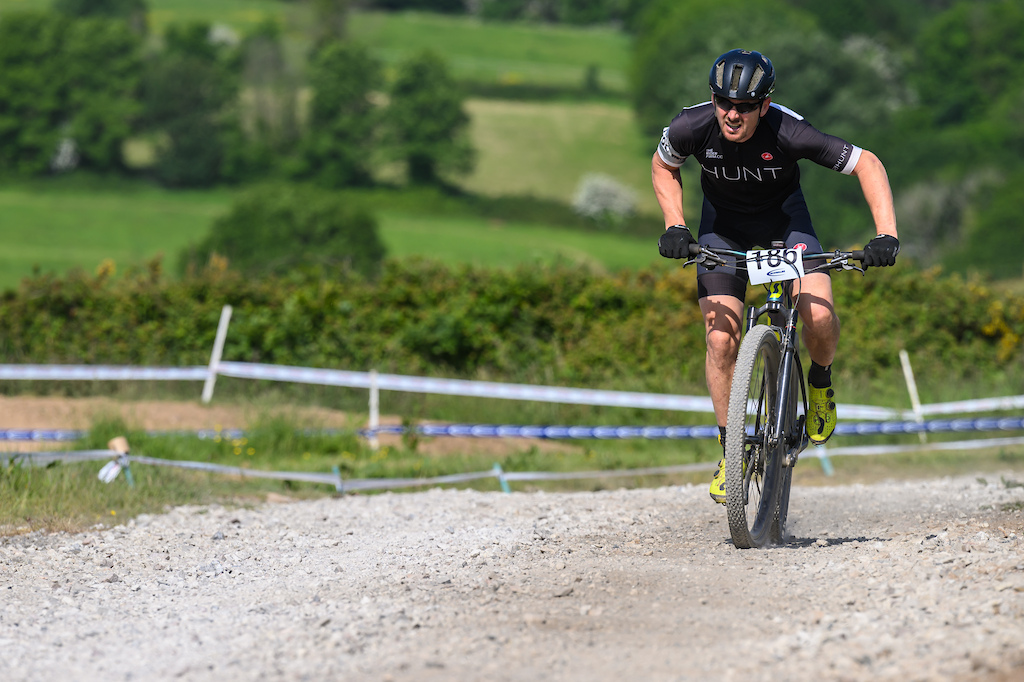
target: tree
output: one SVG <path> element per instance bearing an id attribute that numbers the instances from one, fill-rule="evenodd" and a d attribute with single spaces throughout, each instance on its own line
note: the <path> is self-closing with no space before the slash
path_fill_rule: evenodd
<path id="1" fill-rule="evenodd" d="M 463 13 L 467 10 L 464 0 L 371 0 L 370 5 L 375 8 L 389 11 L 408 10 L 415 10 L 457 14 Z"/>
<path id="2" fill-rule="evenodd" d="M 920 32 L 917 42 L 917 66 L 911 73 L 922 101 L 939 125 L 958 124 L 984 115 L 993 100 L 1020 92 L 1024 87 L 1024 71 L 1019 67 L 1024 61 L 1024 9 L 1018 0 L 997 0 L 983 3 L 961 3 L 939 15 Z"/>
<path id="3" fill-rule="evenodd" d="M 145 33 L 147 9 L 146 0 L 54 0 L 52 7 L 54 11 L 76 18 L 93 17 L 115 18 L 125 20 L 136 33 Z"/>
<path id="4" fill-rule="evenodd" d="M 613 0 L 559 0 L 557 10 L 559 21 L 564 23 L 585 25 L 609 22 L 618 15 L 620 9 Z"/>
<path id="5" fill-rule="evenodd" d="M 251 107 L 246 113 L 246 128 L 253 145 L 270 161 L 272 157 L 292 153 L 299 139 L 298 104 L 299 83 L 297 77 L 288 69 L 281 39 L 281 28 L 275 20 L 267 19 L 245 38 L 241 46 L 243 67 L 242 74 L 244 88 L 251 96 Z"/>
<path id="6" fill-rule="evenodd" d="M 409 181 L 419 184 L 439 184 L 446 173 L 466 173 L 472 169 L 474 154 L 468 135 L 469 118 L 463 108 L 464 98 L 448 70 L 446 63 L 434 52 L 424 51 L 412 57 L 398 66 L 396 78 L 390 90 L 390 102 L 385 113 L 385 142 L 392 156 L 406 163 Z"/>
<path id="7" fill-rule="evenodd" d="M 314 178 L 321 184 L 331 187 L 371 184 L 370 158 L 375 141 L 375 131 L 378 120 L 376 109 L 370 99 L 371 93 L 383 84 L 381 67 L 365 48 L 354 44 L 335 41 L 326 44 L 314 55 L 310 69 L 309 84 L 313 92 L 307 133 L 302 145 L 302 160 L 296 173 L 299 177 Z"/>
<path id="8" fill-rule="evenodd" d="M 0 17 L 0 167 L 21 175 L 39 175 L 49 171 L 50 162 L 64 134 L 63 128 L 68 118 L 64 96 L 64 81 L 58 57 L 67 21 L 50 13 L 29 13 L 14 13 Z"/>
<path id="9" fill-rule="evenodd" d="M 987 275 L 997 278 L 1024 278 L 1024 232 L 1021 228 L 1021 193 L 1019 189 L 1024 181 L 1024 168 L 1020 168 L 986 189 L 975 203 L 976 217 L 967 226 L 965 240 L 948 248 L 944 261 L 952 270 L 963 271 L 970 269 L 983 270 Z"/>
<path id="10" fill-rule="evenodd" d="M 351 0 L 312 0 L 313 20 L 313 42 L 316 50 L 325 43 L 346 39 Z"/>
<path id="11" fill-rule="evenodd" d="M 841 40 L 853 35 L 862 35 L 882 38 L 886 44 L 895 46 L 904 45 L 916 36 L 920 26 L 938 10 L 952 4 L 954 0 L 902 0 L 898 2 L 878 2 L 874 0 L 845 0 L 839 3 L 832 0 L 787 0 L 787 3 L 816 17 L 821 28 L 835 38 Z"/>
<path id="12" fill-rule="evenodd" d="M 685 3 L 663 0 L 646 13 L 639 26 L 633 55 L 632 82 L 634 105 L 643 128 L 654 135 L 683 107 L 709 99 L 708 72 L 712 59 L 730 49 L 741 47 L 758 50 L 771 58 L 778 74 L 775 100 L 793 108 L 819 126 L 837 134 L 861 132 L 884 122 L 893 110 L 901 106 L 906 95 L 900 81 L 899 60 L 866 38 L 841 44 L 818 31 L 813 17 L 792 9 L 778 0 L 739 0 L 728 7 L 714 0 L 695 0 Z M 741 25 L 735 22 L 736 12 L 745 17 Z"/>
<path id="13" fill-rule="evenodd" d="M 65 135 L 73 141 L 79 154 L 81 167 L 104 171 L 125 170 L 122 152 L 123 144 L 133 133 L 142 109 L 138 99 L 142 71 L 141 40 L 124 22 L 96 17 L 71 22 L 66 33 L 62 51 L 63 73 L 68 82 L 67 97 L 70 116 Z"/>
<path id="14" fill-rule="evenodd" d="M 47 173 L 54 167 L 65 170 L 81 166 L 103 171 L 122 169 L 121 146 L 132 132 L 139 109 L 136 100 L 141 67 L 141 41 L 123 21 L 103 18 L 72 19 L 55 13 L 14 13 L 0 18 L 0 166 L 19 174 L 36 175 Z"/>
<path id="15" fill-rule="evenodd" d="M 238 165 L 236 156 L 244 152 L 238 148 L 242 140 L 236 108 L 239 88 L 239 80 L 236 56 L 227 47 L 210 41 L 210 25 L 201 22 L 171 27 L 166 34 L 166 51 L 154 56 L 147 65 L 144 82 L 145 121 L 149 130 L 164 138 L 158 149 L 156 173 L 161 182 L 171 186 L 206 186 L 231 177 L 229 170 Z"/>
<path id="16" fill-rule="evenodd" d="M 213 254 L 227 258 L 231 266 L 252 275 L 278 274 L 301 267 L 345 268 L 368 276 L 376 273 L 386 253 L 375 219 L 364 211 L 352 207 L 351 203 L 328 191 L 302 185 L 282 185 L 254 188 L 237 199 L 228 213 L 215 221 L 208 237 L 185 256 L 184 262 L 205 264 Z"/>

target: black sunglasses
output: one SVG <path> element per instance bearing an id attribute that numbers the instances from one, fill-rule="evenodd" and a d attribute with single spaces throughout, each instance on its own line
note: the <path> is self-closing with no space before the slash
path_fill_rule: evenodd
<path id="1" fill-rule="evenodd" d="M 714 99 L 716 106 L 725 112 L 735 109 L 740 114 L 746 114 L 760 108 L 762 101 L 755 102 L 735 103 L 725 98 L 720 97 L 716 95 Z"/>

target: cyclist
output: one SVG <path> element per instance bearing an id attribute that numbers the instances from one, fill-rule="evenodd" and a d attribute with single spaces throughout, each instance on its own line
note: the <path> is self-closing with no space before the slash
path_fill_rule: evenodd
<path id="1" fill-rule="evenodd" d="M 667 226 L 659 241 L 659 252 L 666 258 L 687 258 L 690 243 L 743 251 L 783 240 L 787 247 L 822 252 L 800 186 L 798 160 L 805 159 L 858 179 L 873 218 L 877 235 L 864 246 L 864 266 L 892 266 L 899 250 L 892 193 L 883 163 L 873 153 L 815 129 L 800 115 L 771 101 L 776 76 L 771 61 L 759 52 L 734 49 L 716 59 L 709 74 L 711 101 L 684 109 L 665 129 L 652 162 L 652 183 Z M 747 275 L 745 265 L 712 268 L 698 265 L 698 297 L 706 328 L 706 377 L 723 445 L 732 377 L 741 338 Z M 810 356 L 807 431 L 812 444 L 823 445 L 835 429 L 836 411 L 830 371 L 841 330 L 835 311 L 829 274 L 813 272 L 801 279 L 798 311 L 803 321 L 802 338 Z M 701 187 L 705 196 L 696 240 L 686 225 L 679 169 L 691 155 L 701 166 Z M 725 503 L 724 454 L 709 490 L 715 502 Z"/>

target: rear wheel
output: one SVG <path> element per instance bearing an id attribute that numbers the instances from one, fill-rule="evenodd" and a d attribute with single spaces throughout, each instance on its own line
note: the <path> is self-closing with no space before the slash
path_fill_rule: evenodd
<path id="1" fill-rule="evenodd" d="M 779 342 L 773 330 L 765 325 L 756 325 L 745 335 L 738 354 L 731 391 L 726 434 L 726 502 L 730 531 L 734 545 L 738 548 L 760 547 L 776 540 L 786 522 L 778 518 L 779 496 L 788 472 L 781 464 L 783 445 L 771 443 L 778 440 L 771 433 L 779 405 L 778 394 L 778 374 L 781 354 Z"/>

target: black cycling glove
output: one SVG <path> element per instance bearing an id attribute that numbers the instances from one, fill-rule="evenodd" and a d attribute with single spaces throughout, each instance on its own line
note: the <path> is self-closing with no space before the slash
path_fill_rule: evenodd
<path id="1" fill-rule="evenodd" d="M 689 230 L 684 225 L 674 225 L 666 229 L 659 239 L 658 243 L 660 255 L 667 258 L 680 259 L 689 257 L 689 245 L 696 242 Z"/>
<path id="2" fill-rule="evenodd" d="M 889 235 L 878 235 L 865 245 L 863 264 L 866 267 L 880 267 L 893 266 L 899 251 L 899 242 L 896 237 Z"/>

